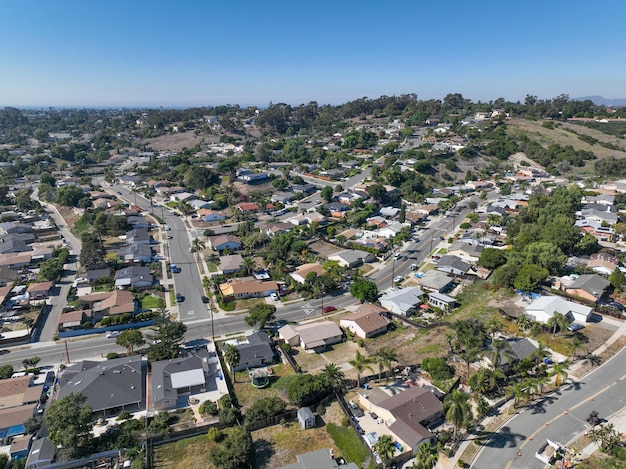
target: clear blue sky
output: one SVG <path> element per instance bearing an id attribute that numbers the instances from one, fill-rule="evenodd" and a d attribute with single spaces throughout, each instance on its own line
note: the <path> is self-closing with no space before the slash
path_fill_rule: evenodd
<path id="1" fill-rule="evenodd" d="M 194 106 L 231 104 L 267 106 L 268 102 L 338 104 L 357 98 L 416 93 L 420 99 L 441 98 L 456 91 L 477 102 L 498 99 L 523 100 L 527 93 L 550 99 L 564 92 L 572 97 L 602 95 L 608 98 L 626 98 L 626 35 L 624 31 L 626 1 L 552 0 L 495 1 L 419 0 L 396 1 L 344 0 L 254 0 L 168 0 L 5 0 L 0 3 L 0 106 Z"/>

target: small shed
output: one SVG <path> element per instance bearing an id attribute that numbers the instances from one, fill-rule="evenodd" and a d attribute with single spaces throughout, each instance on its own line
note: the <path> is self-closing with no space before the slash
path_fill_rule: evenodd
<path id="1" fill-rule="evenodd" d="M 316 421 L 315 417 L 313 413 L 309 407 L 303 407 L 298 410 L 297 415 L 299 423 L 302 429 L 314 428 Z"/>

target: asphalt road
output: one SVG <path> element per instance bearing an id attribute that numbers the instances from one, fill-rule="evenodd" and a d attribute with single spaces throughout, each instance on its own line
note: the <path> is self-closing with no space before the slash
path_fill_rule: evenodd
<path id="1" fill-rule="evenodd" d="M 536 458 L 535 454 L 547 438 L 565 445 L 589 429 L 586 419 L 593 410 L 598 411 L 600 418 L 606 419 L 623 408 L 626 400 L 626 376 L 623 364 L 626 357 L 626 350 L 622 349 L 617 355 L 578 382 L 563 386 L 557 393 L 545 397 L 535 404 L 525 409 L 499 429 L 485 445 L 471 467 L 477 469 L 507 468 L 523 469 L 545 468 L 545 464 Z"/>

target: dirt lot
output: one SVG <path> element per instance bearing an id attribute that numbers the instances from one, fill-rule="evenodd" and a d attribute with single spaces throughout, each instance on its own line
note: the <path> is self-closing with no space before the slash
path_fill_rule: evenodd
<path id="1" fill-rule="evenodd" d="M 197 144 L 206 143 L 206 144 L 219 142 L 219 136 L 195 136 L 193 131 L 189 132 L 177 133 L 169 134 L 154 138 L 142 140 L 136 146 L 144 145 L 157 151 L 179 151 L 185 148 L 191 148 Z"/>
<path id="2" fill-rule="evenodd" d="M 338 248 L 338 247 L 323 241 L 317 241 L 309 245 L 310 250 L 315 253 L 319 256 L 327 258 L 330 255 L 334 254 L 343 250 L 344 249 Z"/>
<path id="3" fill-rule="evenodd" d="M 314 374 L 319 373 L 327 364 L 334 363 L 342 369 L 347 378 L 356 379 L 357 375 L 356 370 L 348 362 L 354 359 L 357 349 L 364 355 L 369 355 L 368 351 L 360 347 L 354 342 L 350 341 L 346 341 L 332 346 L 328 350 L 321 354 L 315 353 L 310 354 L 305 352 L 299 347 L 293 348 L 298 353 L 293 356 L 300 367 L 309 373 Z M 369 374 L 367 371 L 362 376 Z"/>
<path id="4" fill-rule="evenodd" d="M 259 430 L 252 433 L 254 444 L 254 455 L 253 468 L 258 469 L 269 469 L 296 462 L 296 455 L 325 448 L 333 448 L 335 444 L 326 431 L 325 425 L 332 422 L 339 425 L 344 414 L 337 403 L 332 403 L 326 410 L 322 418 L 318 418 L 318 426 L 313 429 L 303 430 L 296 422 L 292 422 L 286 427 L 279 425 Z"/>

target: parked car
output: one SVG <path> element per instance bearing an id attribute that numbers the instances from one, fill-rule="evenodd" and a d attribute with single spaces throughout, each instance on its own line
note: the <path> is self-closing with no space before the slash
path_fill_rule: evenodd
<path id="1" fill-rule="evenodd" d="M 209 303 L 209 299 L 207 297 L 203 295 L 202 297 L 201 295 L 201 299 L 202 303 L 206 303 L 205 304 Z"/>
<path id="2" fill-rule="evenodd" d="M 184 301 L 184 296 L 183 296 L 179 293 L 177 293 L 175 297 L 176 302 L 179 303 L 180 303 Z"/>
<path id="3" fill-rule="evenodd" d="M 414 263 L 410 265 L 410 270 L 413 271 L 417 270 L 418 266 L 418 265 Z"/>
<path id="4" fill-rule="evenodd" d="M 400 283 L 405 279 L 401 276 L 396 276 L 394 279 L 394 283 Z"/>
<path id="5" fill-rule="evenodd" d="M 336 307 L 331 305 L 332 306 L 327 306 L 323 308 L 322 313 L 325 314 L 332 312 L 338 309 Z"/>
<path id="6" fill-rule="evenodd" d="M 378 415 L 374 412 L 369 412 L 369 414 L 372 419 L 376 420 L 378 419 Z"/>
<path id="7" fill-rule="evenodd" d="M 574 322 L 570 324 L 567 329 L 570 331 L 577 331 L 583 329 L 585 326 L 583 324 Z"/>
<path id="8" fill-rule="evenodd" d="M 114 338 L 120 335 L 120 331 L 111 331 L 106 334 L 106 338 Z"/>
<path id="9" fill-rule="evenodd" d="M 279 296 L 275 293 L 271 293 L 270 298 L 275 301 L 278 301 L 279 300 Z"/>

